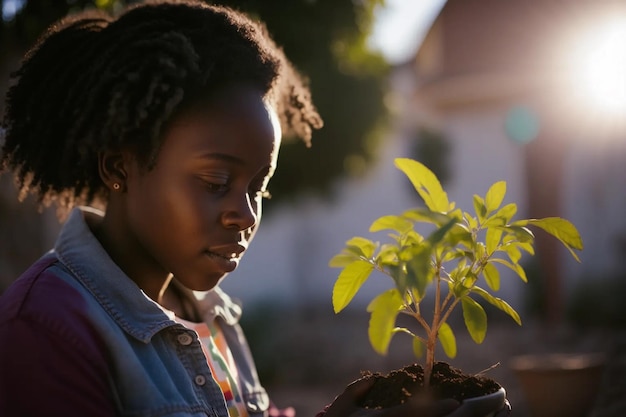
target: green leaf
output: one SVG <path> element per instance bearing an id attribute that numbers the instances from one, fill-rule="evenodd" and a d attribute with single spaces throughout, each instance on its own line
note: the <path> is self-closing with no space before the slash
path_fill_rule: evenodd
<path id="1" fill-rule="evenodd" d="M 485 204 L 487 212 L 489 213 L 497 209 L 501 204 L 506 194 L 506 181 L 500 181 L 493 184 L 489 189 L 485 197 Z"/>
<path id="2" fill-rule="evenodd" d="M 448 212 L 447 215 L 448 217 L 452 218 L 456 218 L 458 222 L 461 222 L 463 219 L 463 212 L 460 208 L 454 209 L 455 203 L 453 202 L 451 202 L 452 211 Z"/>
<path id="3" fill-rule="evenodd" d="M 481 297 L 494 306 L 503 311 L 513 318 L 518 325 L 522 324 L 519 314 L 507 303 L 503 300 L 499 298 L 493 296 L 483 289 L 479 287 L 474 287 L 471 291 L 480 295 Z"/>
<path id="4" fill-rule="evenodd" d="M 478 228 L 478 222 L 476 218 L 470 215 L 472 214 L 465 212 L 464 213 L 464 218 L 466 221 L 470 229 L 473 230 Z"/>
<path id="5" fill-rule="evenodd" d="M 508 224 L 517 211 L 517 204 L 511 203 L 506 205 L 499 210 L 494 214 L 487 219 L 483 225 L 484 227 L 499 226 L 504 226 Z"/>
<path id="6" fill-rule="evenodd" d="M 518 251 L 523 250 L 532 255 L 534 255 L 534 250 L 532 242 L 519 242 L 513 234 L 507 233 L 503 238 L 503 248 L 508 252 L 507 248 L 511 247 Z M 521 257 L 521 253 L 519 256 Z"/>
<path id="7" fill-rule="evenodd" d="M 486 236 L 486 246 L 487 256 L 491 256 L 498 247 L 501 238 L 503 233 L 501 229 L 495 227 L 491 227 L 487 229 Z"/>
<path id="8" fill-rule="evenodd" d="M 503 207 L 496 213 L 495 217 L 503 219 L 505 224 L 508 224 L 516 213 L 517 213 L 517 204 L 513 203 L 509 203 Z"/>
<path id="9" fill-rule="evenodd" d="M 434 173 L 424 165 L 414 160 L 406 158 L 395 158 L 395 166 L 402 171 L 409 179 L 418 193 L 422 198 L 429 209 L 436 212 L 448 212 L 451 208 L 447 195 L 444 191 L 438 179 Z"/>
<path id="10" fill-rule="evenodd" d="M 463 314 L 464 320 L 469 333 L 474 342 L 478 344 L 482 343 L 486 335 L 487 325 L 487 316 L 482 306 L 468 296 L 466 296 L 461 298 Z"/>
<path id="11" fill-rule="evenodd" d="M 420 301 L 424 296 L 427 290 L 426 289 L 432 280 L 433 277 L 431 256 L 432 252 L 431 247 L 427 246 L 422 246 L 419 250 L 414 253 L 410 260 L 407 261 L 406 266 L 406 282 L 395 281 L 398 288 L 398 290 L 404 293 L 408 287 L 418 292 Z"/>
<path id="12" fill-rule="evenodd" d="M 432 258 L 433 251 L 438 243 L 442 241 L 445 237 L 447 232 L 456 224 L 457 219 L 450 219 L 448 223 L 434 231 L 419 247 L 411 247 L 400 252 L 400 259 L 406 260 L 406 282 L 399 280 L 395 281 L 399 291 L 404 292 L 408 288 L 414 288 L 420 295 L 420 299 L 424 297 L 426 288 L 431 282 L 433 277 Z"/>
<path id="13" fill-rule="evenodd" d="M 513 244 L 509 244 L 502 246 L 502 247 L 509 257 L 513 263 L 519 263 L 521 256 L 522 256 L 517 243 L 511 243 Z"/>
<path id="14" fill-rule="evenodd" d="M 484 243 L 480 242 L 476 242 L 474 247 L 475 259 L 481 259 L 486 256 L 486 246 Z"/>
<path id="15" fill-rule="evenodd" d="M 412 348 L 414 355 L 418 358 L 420 358 L 424 356 L 425 348 L 424 344 L 420 338 L 414 336 L 412 342 Z"/>
<path id="16" fill-rule="evenodd" d="M 344 309 L 350 302 L 356 294 L 362 285 L 367 279 L 371 273 L 374 267 L 371 263 L 363 260 L 358 260 L 346 266 L 339 275 L 333 287 L 332 300 L 335 313 L 337 313 Z"/>
<path id="17" fill-rule="evenodd" d="M 443 349 L 445 354 L 450 358 L 455 358 L 457 353 L 457 349 L 456 340 L 454 334 L 451 328 L 448 324 L 444 322 L 441 325 L 438 331 L 438 339 Z"/>
<path id="18" fill-rule="evenodd" d="M 461 281 L 463 286 L 468 289 L 470 289 L 475 285 L 478 278 L 478 277 L 474 272 L 470 270 Z"/>
<path id="19" fill-rule="evenodd" d="M 579 233 L 575 226 L 572 223 L 565 219 L 557 217 L 547 217 L 549 218 L 537 219 L 532 219 L 526 220 L 527 224 L 537 226 L 558 239 L 569 251 L 574 258 L 579 262 L 581 261 L 573 249 L 582 250 L 583 248 L 583 243 Z M 516 225 L 521 223 L 515 222 Z"/>
<path id="20" fill-rule="evenodd" d="M 525 271 L 522 266 L 517 263 L 512 263 L 505 260 L 496 258 L 491 258 L 491 262 L 499 263 L 506 266 L 510 269 L 517 273 L 520 278 L 525 282 L 528 282 L 527 277 Z"/>
<path id="21" fill-rule="evenodd" d="M 535 253 L 534 248 L 532 244 L 528 242 L 520 242 L 516 244 L 520 249 L 524 250 L 531 255 L 534 255 Z"/>
<path id="22" fill-rule="evenodd" d="M 348 265 L 360 258 L 356 256 L 350 252 L 343 252 L 334 256 L 329 262 L 329 266 L 337 268 L 343 268 Z"/>
<path id="23" fill-rule="evenodd" d="M 527 228 L 516 224 L 519 222 L 516 222 L 512 224 L 503 228 L 506 232 L 512 234 L 520 242 L 527 242 L 531 243 L 534 242 L 534 234 Z"/>
<path id="24" fill-rule="evenodd" d="M 485 278 L 486 282 L 490 289 L 494 291 L 498 291 L 500 287 L 500 275 L 498 269 L 491 263 L 487 263 L 484 267 L 483 271 L 483 275 Z"/>
<path id="25" fill-rule="evenodd" d="M 448 249 L 455 247 L 460 244 L 465 246 L 467 248 L 471 248 L 473 244 L 473 237 L 465 225 L 460 223 L 456 223 L 449 231 L 445 239 L 447 243 L 445 246 L 447 250 Z"/>
<path id="26" fill-rule="evenodd" d="M 479 221 L 481 223 L 484 221 L 487 214 L 487 209 L 484 201 L 483 198 L 478 195 L 474 195 L 473 198 L 473 203 L 476 214 Z"/>
<path id="27" fill-rule="evenodd" d="M 354 237 L 346 242 L 346 250 L 364 258 L 368 259 L 372 257 L 375 251 L 377 245 L 372 241 L 368 239 L 361 237 Z"/>
<path id="28" fill-rule="evenodd" d="M 375 262 L 379 265 L 398 265 L 398 257 L 399 247 L 393 244 L 383 244 L 380 249 L 380 250 L 375 258 Z"/>
<path id="29" fill-rule="evenodd" d="M 375 351 L 382 355 L 386 355 L 394 330 L 396 318 L 400 310 L 404 309 L 404 303 L 402 297 L 398 291 L 394 288 L 386 291 L 380 294 L 370 302 L 366 310 L 371 313 L 368 330 L 368 334 L 370 342 Z"/>
<path id="30" fill-rule="evenodd" d="M 414 246 L 418 245 L 422 243 L 424 239 L 421 235 L 413 230 L 409 230 L 406 234 L 397 239 L 399 246 L 404 247 L 410 246 Z"/>
<path id="31" fill-rule="evenodd" d="M 381 217 L 374 221 L 370 227 L 369 232 L 376 232 L 389 229 L 396 231 L 400 234 L 404 234 L 410 230 L 414 227 L 412 222 L 400 216 L 392 215 L 387 215 Z"/>
<path id="32" fill-rule="evenodd" d="M 462 298 L 468 294 L 469 293 L 469 289 L 464 286 L 462 280 L 458 280 L 460 281 L 455 281 L 452 283 L 452 291 L 456 299 L 457 298 Z"/>
<path id="33" fill-rule="evenodd" d="M 461 258 L 458 263 L 456 267 L 449 271 L 449 277 L 452 282 L 456 282 L 461 280 L 461 279 L 465 278 L 470 269 L 470 266 L 467 266 L 467 259 Z"/>
<path id="34" fill-rule="evenodd" d="M 447 233 L 456 225 L 457 219 L 454 218 L 449 220 L 446 224 L 442 226 L 429 235 L 429 236 L 426 240 L 431 246 L 435 246 L 444 239 Z"/>
<path id="35" fill-rule="evenodd" d="M 453 260 L 463 258 L 469 256 L 469 253 L 459 248 L 457 248 L 445 253 L 445 255 L 441 258 L 442 263 L 448 262 Z"/>
<path id="36" fill-rule="evenodd" d="M 469 290 L 474 286 L 477 279 L 476 275 L 472 272 L 470 266 L 464 266 L 463 262 L 460 262 L 456 268 L 450 272 L 450 280 L 453 284 L 452 291 L 456 298 L 461 298 L 468 294 Z"/>
<path id="37" fill-rule="evenodd" d="M 439 212 L 432 211 L 426 208 L 415 208 L 406 211 L 401 215 L 407 219 L 419 222 L 435 224 L 435 225 L 440 226 L 446 224 L 450 220 L 452 216 Z"/>

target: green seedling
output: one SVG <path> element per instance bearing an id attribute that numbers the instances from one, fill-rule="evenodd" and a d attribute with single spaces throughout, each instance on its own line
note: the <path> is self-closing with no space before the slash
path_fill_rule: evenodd
<path id="1" fill-rule="evenodd" d="M 513 203 L 502 205 L 506 194 L 506 184 L 503 180 L 493 184 L 484 197 L 473 195 L 474 215 L 459 208 L 448 197 L 434 173 L 417 161 L 399 157 L 394 163 L 409 179 L 426 206 L 408 210 L 399 215 L 386 215 L 375 220 L 368 230 L 372 233 L 387 231 L 390 242 L 382 244 L 364 237 L 354 237 L 347 241 L 345 248 L 331 259 L 329 266 L 342 268 L 333 288 L 332 300 L 335 314 L 346 307 L 373 272 L 377 271 L 391 278 L 395 286 L 377 295 L 369 304 L 366 310 L 371 314 L 368 331 L 370 343 L 375 351 L 383 355 L 387 354 L 392 335 L 403 332 L 411 337 L 413 351 L 417 357 L 424 357 L 424 385 L 428 387 L 433 367 L 436 344 L 440 343 L 446 355 L 453 359 L 457 353 L 456 336 L 447 321 L 457 306 L 461 306 L 465 325 L 473 341 L 479 344 L 483 342 L 487 329 L 487 317 L 484 309 L 477 299 L 481 299 L 501 310 L 521 326 L 520 316 L 506 301 L 493 295 L 502 286 L 498 265 L 511 269 L 526 283 L 527 277 L 521 262 L 523 253 L 534 255 L 534 235 L 528 227 L 532 226 L 542 229 L 560 241 L 579 263 L 576 251 L 582 250 L 583 244 L 577 228 L 567 220 L 557 217 L 537 219 L 513 220 L 518 206 Z M 415 329 L 396 326 L 399 314 L 405 314 L 415 319 Z M 422 314 L 423 302 L 427 295 L 434 297 L 428 319 Z M 418 234 L 414 225 L 424 223 L 433 230 L 427 235 Z"/>

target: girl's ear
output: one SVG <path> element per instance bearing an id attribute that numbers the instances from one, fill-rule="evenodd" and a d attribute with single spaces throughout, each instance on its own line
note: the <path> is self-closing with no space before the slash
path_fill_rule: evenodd
<path id="1" fill-rule="evenodd" d="M 128 155 L 123 151 L 118 151 L 109 150 L 98 153 L 98 164 L 100 177 L 107 188 L 111 191 L 123 191 L 126 187 L 126 182 L 128 175 L 128 169 L 127 165 L 129 161 Z"/>

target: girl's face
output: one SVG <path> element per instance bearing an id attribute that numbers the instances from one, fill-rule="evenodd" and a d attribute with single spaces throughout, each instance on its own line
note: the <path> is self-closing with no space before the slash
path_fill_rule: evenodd
<path id="1" fill-rule="evenodd" d="M 261 93 L 251 88 L 229 90 L 221 94 L 208 106 L 185 113 L 173 121 L 167 130 L 154 168 L 148 171 L 133 163 L 126 182 L 126 201 L 125 206 L 128 230 L 137 250 L 135 261 L 149 268 L 171 273 L 184 285 L 190 289 L 203 291 L 213 288 L 225 274 L 235 269 L 248 246 L 261 219 L 261 200 L 276 166 L 281 134 L 275 111 L 264 100 Z"/>

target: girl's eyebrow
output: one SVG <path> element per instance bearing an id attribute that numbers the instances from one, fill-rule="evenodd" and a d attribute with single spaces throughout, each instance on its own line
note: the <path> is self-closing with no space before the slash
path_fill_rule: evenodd
<path id="1" fill-rule="evenodd" d="M 243 159 L 233 156 L 233 155 L 216 152 L 207 152 L 199 155 L 199 158 L 207 160 L 216 160 L 231 163 L 242 166 L 246 164 Z M 266 165 L 262 170 L 264 178 L 276 168 L 270 165 Z"/>
<path id="2" fill-rule="evenodd" d="M 232 155 L 222 153 L 212 152 L 205 153 L 199 154 L 199 158 L 213 160 L 217 160 L 232 163 L 239 165 L 243 165 L 244 161 L 241 159 Z"/>

